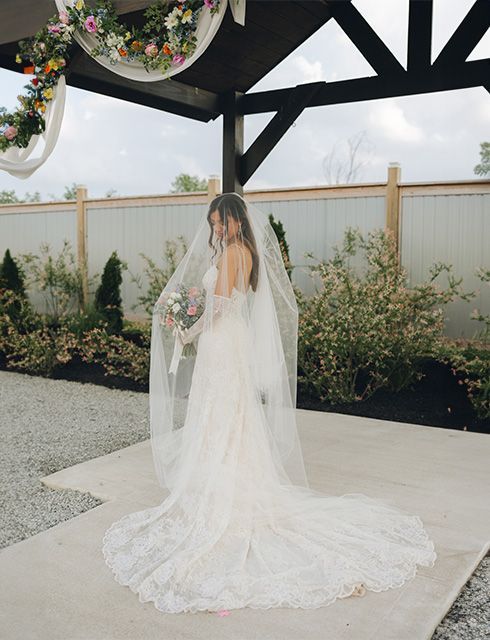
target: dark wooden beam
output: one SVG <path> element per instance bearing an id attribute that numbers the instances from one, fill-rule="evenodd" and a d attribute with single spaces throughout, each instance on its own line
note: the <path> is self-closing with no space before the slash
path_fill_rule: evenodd
<path id="1" fill-rule="evenodd" d="M 230 91 L 222 96 L 223 122 L 222 183 L 222 193 L 236 192 L 243 196 L 243 184 L 240 179 L 240 172 L 241 160 L 244 144 L 244 116 L 238 112 L 238 102 L 243 96 L 241 92 Z"/>
<path id="2" fill-rule="evenodd" d="M 221 108 L 219 97 L 214 93 L 169 79 L 155 82 L 142 82 L 131 80 L 113 73 L 98 63 L 76 44 L 73 44 L 70 56 L 70 64 L 66 72 L 66 81 L 67 85 L 150 107 L 199 121 L 206 122 L 221 116 Z M 0 54 L 0 67 L 18 72 L 20 66 L 15 61 L 13 56 Z M 31 76 L 25 76 L 27 84 Z"/>
<path id="3" fill-rule="evenodd" d="M 385 44 L 361 14 L 351 2 L 350 0 L 335 0 L 328 3 L 332 16 L 364 57 L 379 75 L 384 74 L 403 73 L 405 70 Z"/>
<path id="4" fill-rule="evenodd" d="M 434 62 L 434 66 L 439 68 L 459 63 L 463 63 L 473 50 L 486 32 L 490 26 L 490 0 L 476 0 L 474 4 L 442 50 Z"/>
<path id="5" fill-rule="evenodd" d="M 244 185 L 276 145 L 290 127 L 295 120 L 302 112 L 315 94 L 323 86 L 324 82 L 316 82 L 296 86 L 289 94 L 287 99 L 276 114 L 242 156 L 240 164 L 240 183 Z"/>
<path id="6" fill-rule="evenodd" d="M 433 11 L 433 0 L 410 0 L 409 5 L 408 39 L 407 68 L 409 72 L 427 69 L 431 64 L 432 27 Z"/>
<path id="7" fill-rule="evenodd" d="M 33 35 L 42 28 L 51 17 L 57 14 L 57 9 L 54 0 L 1 0 L 0 41 L 0 45 L 6 43 L 13 42 Z M 117 14 L 121 15 L 144 9 L 153 4 L 152 0 L 113 0 Z M 92 6 L 91 0 L 87 0 L 88 4 Z"/>
<path id="8" fill-rule="evenodd" d="M 177 82 L 170 78 L 155 82 L 142 82 L 131 80 L 113 73 L 98 63 L 77 45 L 77 49 L 72 57 L 71 63 L 67 71 L 66 78 L 67 85 L 79 88 L 165 111 L 181 116 L 204 122 L 217 118 L 221 114 L 218 96 L 210 92 Z"/>
<path id="9" fill-rule="evenodd" d="M 486 85 L 490 76 L 490 58 L 482 60 L 472 61 L 442 69 L 429 68 L 426 72 L 411 75 L 406 73 L 381 76 L 372 76 L 335 82 L 323 83 L 323 87 L 311 98 L 308 107 L 355 102 L 384 98 L 452 90 Z M 295 88 L 286 88 L 245 94 L 240 102 L 240 110 L 244 115 L 277 111 L 287 99 L 289 94 Z"/>

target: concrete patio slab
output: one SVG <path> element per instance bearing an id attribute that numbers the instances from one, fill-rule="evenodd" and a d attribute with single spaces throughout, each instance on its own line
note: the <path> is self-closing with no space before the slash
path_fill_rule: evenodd
<path id="1" fill-rule="evenodd" d="M 208 613 L 186 614 L 162 614 L 150 603 L 140 603 L 136 594 L 116 583 L 101 554 L 102 536 L 111 523 L 122 515 L 160 503 L 167 493 L 156 484 L 149 440 L 41 478 L 46 487 L 85 490 L 105 501 L 102 505 L 3 550 L 0 554 L 0 637 L 10 640 L 189 640 L 193 639 L 232 640 L 375 640 L 424 640 L 429 638 L 490 546 L 490 514 L 487 496 L 489 481 L 490 438 L 485 435 L 339 414 L 298 410 L 298 423 L 311 487 L 333 495 L 359 491 L 420 515 L 436 547 L 439 556 L 433 568 L 420 568 L 415 578 L 401 588 L 379 593 L 367 592 L 364 597 L 343 599 L 314 611 L 279 608 L 262 611 L 250 609 L 233 610 L 227 618 Z"/>

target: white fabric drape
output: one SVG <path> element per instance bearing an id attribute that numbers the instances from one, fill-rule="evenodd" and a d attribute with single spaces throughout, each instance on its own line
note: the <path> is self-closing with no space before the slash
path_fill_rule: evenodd
<path id="1" fill-rule="evenodd" d="M 63 74 L 53 89 L 53 99 L 47 103 L 45 114 L 45 131 L 40 134 L 36 134 L 32 136 L 27 147 L 23 148 L 13 146 L 0 154 L 0 169 L 4 170 L 12 175 L 21 179 L 26 179 L 45 162 L 50 155 L 54 148 L 58 139 L 64 112 L 66 89 L 66 81 Z M 42 137 L 45 142 L 44 148 L 41 154 L 36 158 L 30 157 L 36 148 L 38 143 Z"/>
<path id="2" fill-rule="evenodd" d="M 104 67 L 117 74 L 132 80 L 147 82 L 161 81 L 179 73 L 189 67 L 204 53 L 219 29 L 229 3 L 235 22 L 244 26 L 246 0 L 221 0 L 218 12 L 213 15 L 204 7 L 199 17 L 196 32 L 197 45 L 193 54 L 182 65 L 170 68 L 164 75 L 159 69 L 147 71 L 142 63 L 122 59 L 115 64 L 111 64 L 110 59 L 104 56 L 92 58 Z M 60 76 L 58 83 L 54 88 L 54 97 L 46 106 L 45 118 L 46 124 L 45 131 L 41 134 L 32 136 L 28 146 L 22 149 L 14 145 L 0 154 L 0 169 L 6 171 L 12 175 L 21 179 L 26 179 L 47 160 L 56 145 L 63 117 L 66 92 L 66 81 L 64 76 Z M 83 49 L 89 53 L 98 43 L 94 35 L 86 32 L 82 33 L 75 31 L 73 37 Z M 41 136 L 45 141 L 45 146 L 38 158 L 29 158 L 36 148 Z M 58 11 L 66 10 L 66 6 L 72 6 L 73 2 L 68 2 L 64 0 L 54 0 Z"/>

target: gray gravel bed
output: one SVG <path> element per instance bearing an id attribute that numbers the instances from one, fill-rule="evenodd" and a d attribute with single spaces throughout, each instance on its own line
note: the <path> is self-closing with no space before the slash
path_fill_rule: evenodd
<path id="1" fill-rule="evenodd" d="M 90 494 L 69 489 L 57 490 L 46 487 L 40 482 L 40 477 L 128 446 L 149 438 L 148 394 L 111 389 L 98 385 L 51 379 L 13 372 L 0 371 L 0 548 L 17 542 L 99 505 L 101 501 Z"/>
<path id="2" fill-rule="evenodd" d="M 39 478 L 62 469 L 137 443 L 149 437 L 148 394 L 112 389 L 96 385 L 31 376 L 14 372 L 0 371 L 0 548 L 17 542 L 99 505 L 101 501 L 85 492 L 50 489 L 41 484 Z M 482 561 L 433 635 L 432 640 L 482 640 L 490 637 L 490 553 Z"/>

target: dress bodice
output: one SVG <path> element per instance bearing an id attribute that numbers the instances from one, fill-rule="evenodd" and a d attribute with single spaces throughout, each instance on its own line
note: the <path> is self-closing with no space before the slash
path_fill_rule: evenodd
<path id="1" fill-rule="evenodd" d="M 202 283 L 207 293 L 211 295 L 214 293 L 218 270 L 217 266 L 214 264 L 208 268 L 204 274 L 202 279 Z M 238 299 L 242 300 L 246 299 L 246 293 L 240 291 L 234 287 L 233 288 L 230 297 L 231 300 Z"/>

